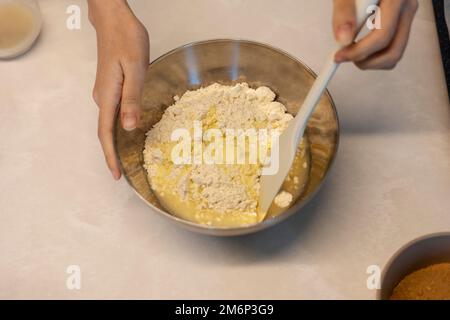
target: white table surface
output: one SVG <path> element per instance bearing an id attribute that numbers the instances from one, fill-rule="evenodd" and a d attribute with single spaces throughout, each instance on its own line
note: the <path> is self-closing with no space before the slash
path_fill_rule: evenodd
<path id="1" fill-rule="evenodd" d="M 180 229 L 151 211 L 133 192 L 124 180 L 114 182 L 106 168 L 96 135 L 97 109 L 90 97 L 96 69 L 95 32 L 88 23 L 86 3 L 80 0 L 40 0 L 45 30 L 31 52 L 15 60 L 0 63 L 0 298 L 170 298 L 329 299 L 333 298 L 372 299 L 376 293 L 366 288 L 366 268 L 370 265 L 383 266 L 396 249 L 412 239 L 429 233 L 450 230 L 450 111 L 430 1 L 423 0 L 413 28 L 409 49 L 394 72 L 361 72 L 351 65 L 342 66 L 330 87 L 339 111 L 342 129 L 340 150 L 328 181 L 315 199 L 303 212 L 272 229 L 255 235 L 228 239 L 203 236 Z M 151 34 L 151 59 L 155 58 L 171 49 L 188 42 L 213 38 L 246 38 L 271 44 L 292 53 L 317 71 L 328 53 L 332 38 L 330 24 L 331 10 L 330 1 L 290 0 L 172 0 L 135 0 L 130 3 Z M 65 28 L 66 8 L 71 4 L 81 5 L 83 17 L 81 30 L 71 31 Z M 69 290 L 66 286 L 68 265 L 80 265 L 82 290 Z"/>

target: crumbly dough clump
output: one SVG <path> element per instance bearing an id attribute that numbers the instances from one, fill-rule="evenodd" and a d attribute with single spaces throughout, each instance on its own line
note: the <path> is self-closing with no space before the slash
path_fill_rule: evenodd
<path id="1" fill-rule="evenodd" d="M 176 142 L 171 141 L 172 132 L 177 129 L 184 128 L 194 134 L 194 121 L 201 121 L 203 132 L 212 128 L 218 129 L 225 135 L 227 129 L 266 129 L 270 130 L 277 129 L 284 130 L 294 117 L 286 111 L 285 105 L 275 101 L 276 94 L 267 87 L 260 87 L 255 90 L 249 87 L 247 83 L 242 83 L 231 86 L 221 85 L 216 83 L 207 87 L 192 91 L 188 91 L 180 97 L 175 97 L 175 103 L 167 108 L 161 119 L 147 134 L 144 155 L 145 167 L 148 173 L 152 189 L 160 196 L 170 196 L 172 199 L 186 204 L 186 208 L 196 208 L 201 215 L 201 210 L 209 210 L 217 213 L 220 220 L 220 214 L 236 213 L 256 216 L 260 186 L 259 181 L 262 168 L 260 164 L 190 164 L 176 165 L 171 158 L 171 152 Z M 210 142 L 202 140 L 203 150 L 208 147 Z"/>

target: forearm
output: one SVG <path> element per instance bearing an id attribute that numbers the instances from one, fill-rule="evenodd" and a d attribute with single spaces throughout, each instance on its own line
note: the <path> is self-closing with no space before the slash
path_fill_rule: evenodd
<path id="1" fill-rule="evenodd" d="M 96 28 L 116 19 L 116 18 L 121 16 L 126 15 L 132 14 L 130 7 L 128 5 L 127 0 L 87 0 L 89 11 L 88 15 L 91 23 Z"/>

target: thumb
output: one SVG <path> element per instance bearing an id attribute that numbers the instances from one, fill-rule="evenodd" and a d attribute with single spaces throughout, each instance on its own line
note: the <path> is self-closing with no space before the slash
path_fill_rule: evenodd
<path id="1" fill-rule="evenodd" d="M 355 0 L 333 0 L 334 7 L 333 16 L 333 29 L 335 37 L 338 43 L 342 46 L 346 46 L 350 45 L 353 41 L 355 36 L 356 30 L 356 9 Z"/>
<path id="2" fill-rule="evenodd" d="M 145 69 L 139 64 L 134 65 L 129 65 L 124 67 L 124 81 L 123 85 L 121 102 L 120 113 L 122 126 L 126 131 L 131 131 L 137 128 L 140 116 L 142 92 L 145 78 Z"/>

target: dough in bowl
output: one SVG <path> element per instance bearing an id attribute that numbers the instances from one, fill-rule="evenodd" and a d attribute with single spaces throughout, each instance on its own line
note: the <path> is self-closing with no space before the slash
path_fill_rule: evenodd
<path id="1" fill-rule="evenodd" d="M 287 112 L 285 106 L 275 100 L 276 94 L 267 87 L 251 88 L 245 83 L 228 86 L 215 83 L 210 86 L 187 92 L 180 97 L 176 96 L 174 104 L 166 109 L 161 119 L 147 134 L 144 152 L 144 161 L 151 187 L 164 207 L 174 215 L 192 222 L 218 227 L 238 227 L 260 222 L 257 212 L 260 187 L 259 181 L 276 132 L 281 133 L 294 117 Z M 288 209 L 303 192 L 309 175 L 310 159 L 308 140 L 303 138 L 293 165 L 280 193 L 276 198 L 269 212 L 269 217 Z"/>

